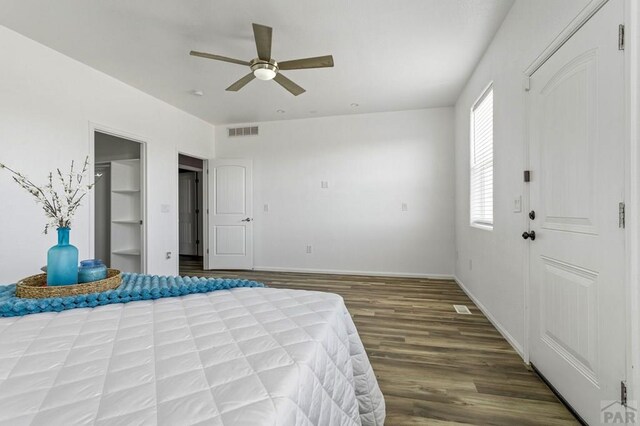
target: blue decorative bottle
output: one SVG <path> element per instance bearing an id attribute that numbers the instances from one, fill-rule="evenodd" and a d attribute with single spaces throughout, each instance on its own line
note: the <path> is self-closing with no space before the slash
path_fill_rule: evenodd
<path id="1" fill-rule="evenodd" d="M 47 263 L 47 285 L 52 286 L 78 284 L 78 249 L 74 246 L 69 244 L 69 236 L 70 228 L 66 227 L 57 228 L 58 236 L 58 244 L 50 248 L 48 252 Z"/>

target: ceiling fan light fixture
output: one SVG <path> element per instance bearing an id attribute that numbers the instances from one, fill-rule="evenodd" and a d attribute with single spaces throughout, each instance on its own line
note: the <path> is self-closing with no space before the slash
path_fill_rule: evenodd
<path id="1" fill-rule="evenodd" d="M 269 80 L 273 79 L 276 75 L 276 72 L 273 70 L 265 68 L 260 68 L 253 71 L 255 77 L 260 80 Z"/>
<path id="2" fill-rule="evenodd" d="M 251 65 L 251 69 L 254 75 L 257 79 L 265 81 L 273 79 L 276 75 L 278 71 L 277 63 L 273 60 L 268 62 L 257 59 L 253 61 Z"/>

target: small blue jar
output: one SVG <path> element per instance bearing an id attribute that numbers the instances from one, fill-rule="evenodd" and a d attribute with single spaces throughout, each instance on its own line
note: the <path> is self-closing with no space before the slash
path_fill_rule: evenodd
<path id="1" fill-rule="evenodd" d="M 80 267 L 78 271 L 78 283 L 85 283 L 92 282 L 105 279 L 107 278 L 107 268 L 105 264 L 99 259 L 91 259 L 87 260 L 80 261 Z"/>

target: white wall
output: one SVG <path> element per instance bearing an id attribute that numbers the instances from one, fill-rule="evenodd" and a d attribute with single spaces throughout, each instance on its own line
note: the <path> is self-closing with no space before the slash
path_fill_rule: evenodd
<path id="1" fill-rule="evenodd" d="M 259 269 L 273 269 L 451 276 L 453 272 L 453 214 L 454 210 L 453 181 L 453 108 L 433 109 L 258 123 L 260 136 L 227 138 L 226 126 L 216 126 L 216 154 L 218 158 L 254 158 L 254 196 L 255 266 Z M 329 189 L 321 189 L 321 181 L 328 181 Z M 312 254 L 306 254 L 306 245 L 312 245 Z M 408 211 L 402 212 L 402 203 L 407 203 Z M 264 212 L 264 204 L 269 204 L 269 212 Z"/>
<path id="2" fill-rule="evenodd" d="M 520 235 L 526 229 L 525 212 L 513 213 L 513 200 L 524 195 L 523 173 L 525 161 L 524 152 L 524 107 L 523 72 L 527 67 L 580 11 L 590 0 L 543 0 L 529 1 L 517 0 L 458 99 L 455 111 L 456 210 L 456 240 L 457 258 L 455 272 L 459 281 L 485 309 L 513 345 L 522 350 L 525 336 L 524 323 L 524 281 L 523 266 L 526 243 Z M 469 226 L 469 110 L 476 99 L 491 80 L 494 84 L 494 231 L 481 230 Z"/>
<path id="3" fill-rule="evenodd" d="M 89 152 L 89 122 L 136 135 L 147 142 L 148 218 L 148 272 L 160 274 L 177 274 L 177 151 L 207 158 L 214 155 L 214 131 L 212 126 L 144 93 L 89 67 L 0 26 L 0 161 L 24 172 L 35 181 L 42 182 L 53 167 L 67 167 L 72 158 L 81 162 Z M 45 223 L 43 211 L 10 178 L 8 174 L 0 169 L 0 222 L 3 228 L 0 234 L 0 283 L 8 283 L 37 272 L 39 267 L 45 264 L 47 249 L 55 243 L 55 231 L 46 236 L 41 233 Z M 81 258 L 90 257 L 89 236 L 90 209 L 85 205 L 79 212 L 72 226 L 71 241 L 79 248 Z M 161 204 L 170 205 L 170 213 L 161 213 Z M 173 252 L 173 259 L 164 258 L 167 251 Z"/>

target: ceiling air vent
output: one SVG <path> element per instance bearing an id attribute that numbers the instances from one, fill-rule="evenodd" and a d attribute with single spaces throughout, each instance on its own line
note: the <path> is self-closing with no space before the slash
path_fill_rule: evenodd
<path id="1" fill-rule="evenodd" d="M 253 126 L 249 127 L 228 128 L 228 137 L 247 136 L 255 136 L 259 134 L 258 127 L 259 126 Z"/>

